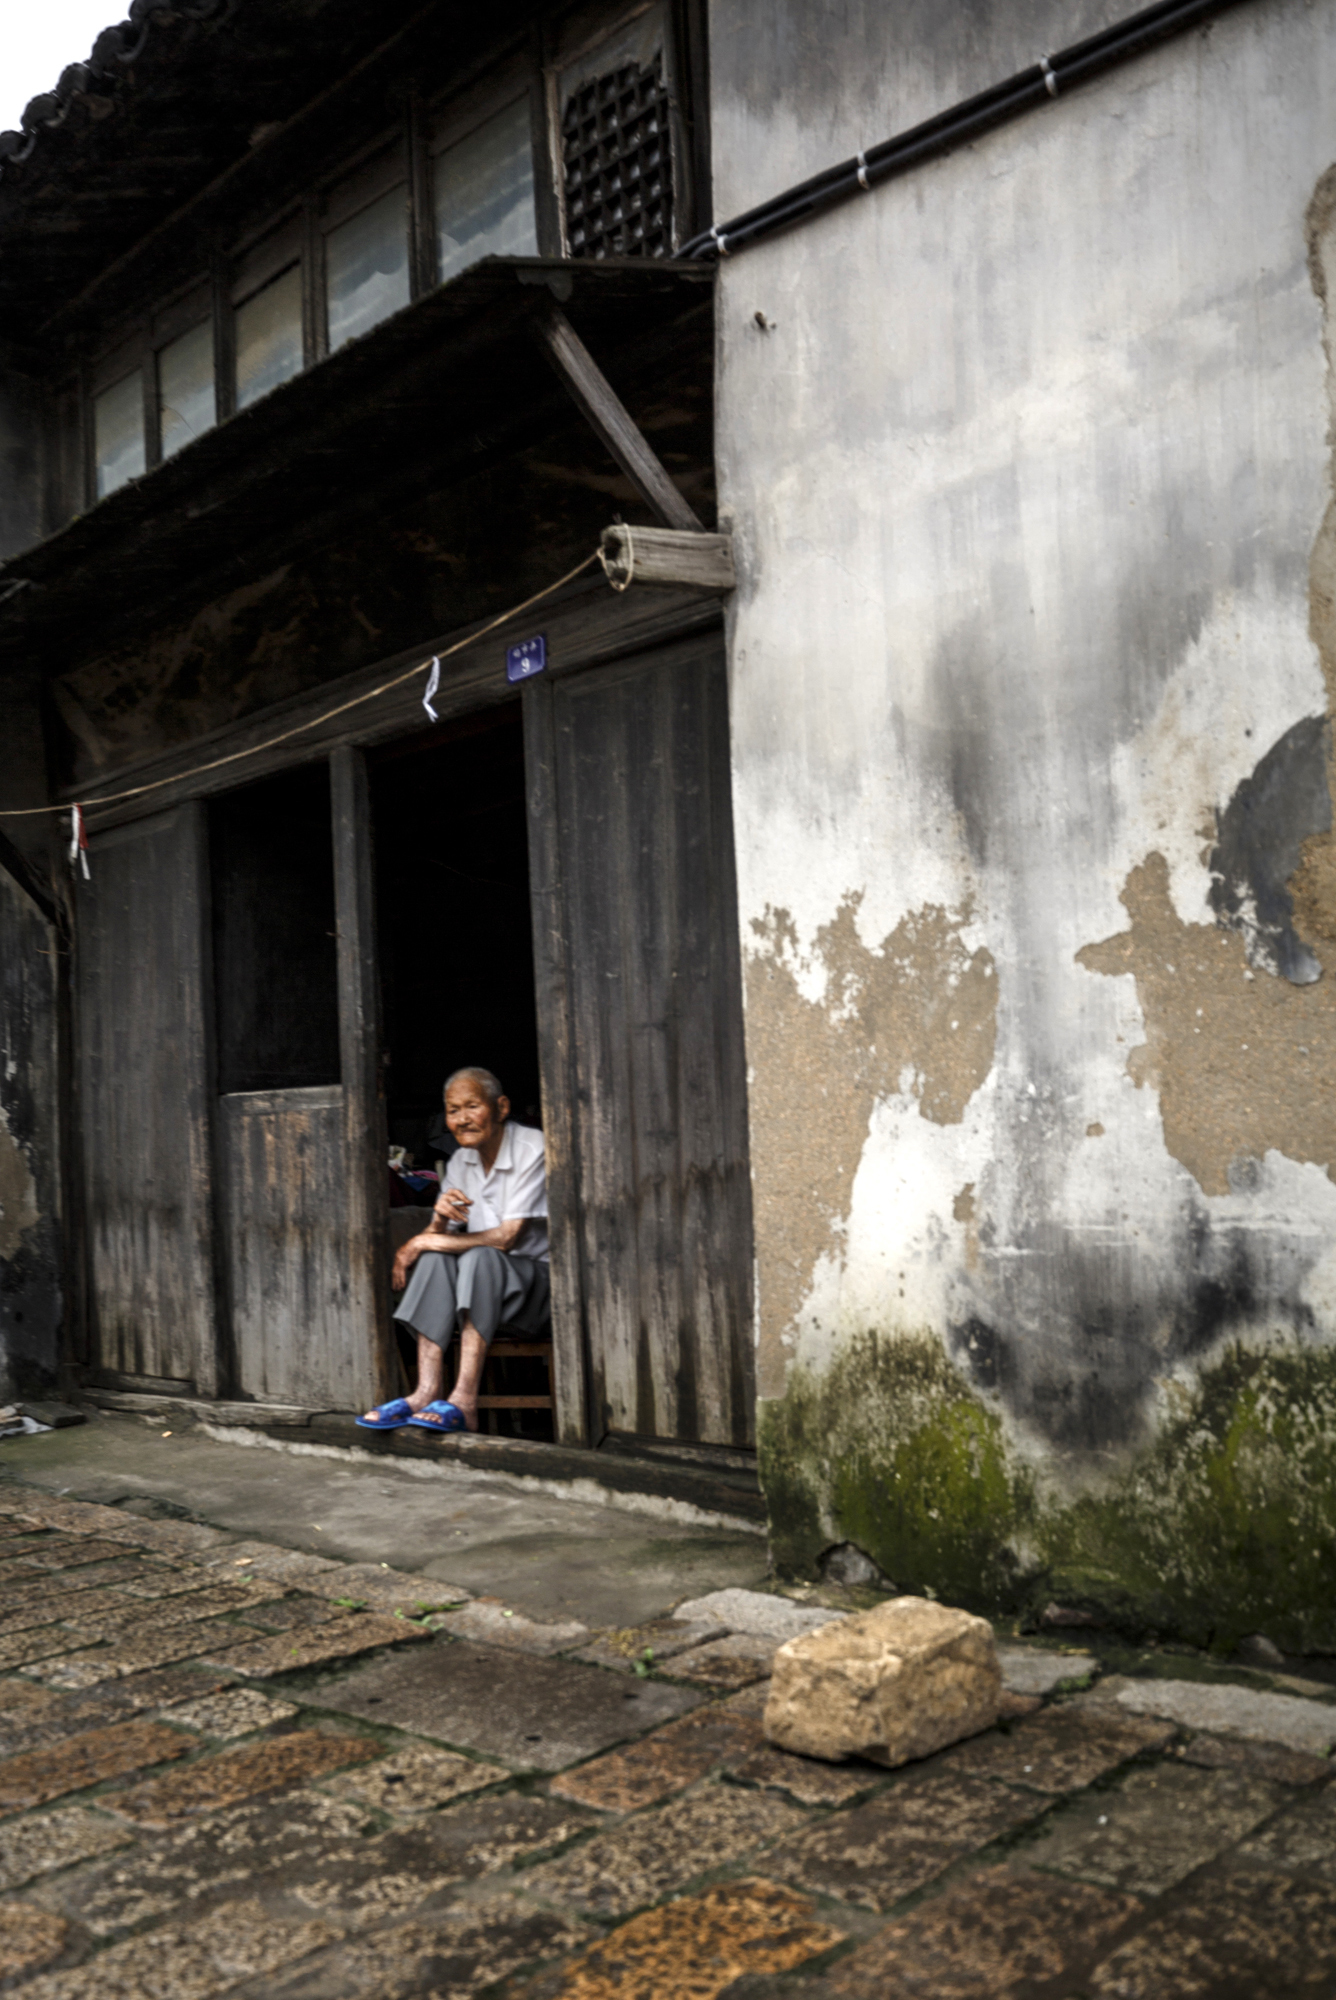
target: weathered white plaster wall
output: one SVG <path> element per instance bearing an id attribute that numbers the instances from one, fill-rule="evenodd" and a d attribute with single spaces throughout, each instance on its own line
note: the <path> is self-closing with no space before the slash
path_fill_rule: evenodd
<path id="1" fill-rule="evenodd" d="M 1336 16 L 1303 0 L 1259 0 L 965 150 L 721 265 L 718 430 L 722 512 L 735 532 L 743 577 L 729 616 L 735 800 L 757 1175 L 760 1393 L 780 1397 L 795 1357 L 822 1369 L 862 1329 L 932 1329 L 1002 1411 L 1012 1442 L 1048 1466 L 1114 1451 L 1143 1431 L 1156 1377 L 1194 1365 L 1226 1332 L 1285 1327 L 1325 1341 L 1336 1333 L 1336 1191 L 1311 1138 L 1232 1159 L 1227 1192 L 1169 1147 L 1154 1061 L 1135 1082 L 1128 1054 L 1157 1036 L 1132 977 L 1078 962 L 1077 952 L 1130 930 L 1121 895 L 1151 854 L 1164 857 L 1173 919 L 1215 939 L 1208 861 L 1217 812 L 1293 724 L 1328 711 L 1322 660 L 1310 631 L 1310 560 L 1330 495 L 1328 374 L 1304 222 L 1317 182 L 1336 157 Z M 721 219 L 1131 10 L 813 7 L 794 0 L 715 0 L 712 11 L 716 216 Z M 841 1011 L 861 1010 L 915 1051 L 881 1087 L 866 1082 L 849 1157 L 820 1118 L 850 1079 L 830 1073 Z M 966 962 L 997 982 L 992 1059 L 955 1062 L 949 1005 L 909 1036 L 898 1008 L 904 967 L 952 992 Z M 1231 959 L 1227 976 L 1311 1015 L 1304 1096 L 1331 1092 L 1336 953 L 1319 984 L 1303 990 Z M 1221 1091 L 1265 1091 L 1270 1071 L 1252 1069 L 1215 1007 Z M 935 956 L 887 940 L 936 910 L 957 958 Z M 786 1122 L 785 1097 L 811 1114 L 808 1151 Z M 926 1112 L 938 1071 L 956 1091 L 945 1111 Z M 1297 1039 L 1273 1047 L 1294 1078 Z M 820 42 L 811 75 L 792 55 Z"/>

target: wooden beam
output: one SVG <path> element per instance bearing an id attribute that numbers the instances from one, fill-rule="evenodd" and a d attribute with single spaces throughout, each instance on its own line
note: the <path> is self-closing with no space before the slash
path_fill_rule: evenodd
<path id="1" fill-rule="evenodd" d="M 339 1025 L 345 1153 L 342 1167 L 347 1193 L 350 1282 L 348 1308 L 353 1318 L 353 1340 L 366 1339 L 364 1401 L 377 1402 L 397 1393 L 385 1243 L 387 1134 L 380 1049 L 379 988 L 375 941 L 374 885 L 369 790 L 365 755 L 347 745 L 334 749 L 329 758 L 336 906 Z"/>
<path id="2" fill-rule="evenodd" d="M 575 403 L 647 505 L 665 528 L 701 532 L 703 525 L 688 504 L 560 308 L 552 304 L 535 319 L 536 336 Z"/>
<path id="3" fill-rule="evenodd" d="M 603 530 L 599 558 L 610 581 L 617 590 L 624 591 L 633 583 L 686 587 L 725 595 L 737 586 L 731 535 L 625 525 L 618 523 Z"/>

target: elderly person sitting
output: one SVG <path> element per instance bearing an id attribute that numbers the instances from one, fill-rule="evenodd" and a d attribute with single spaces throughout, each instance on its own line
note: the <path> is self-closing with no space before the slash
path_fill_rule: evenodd
<path id="1" fill-rule="evenodd" d="M 472 1066 L 452 1075 L 445 1086 L 446 1123 L 460 1145 L 447 1167 L 447 1180 L 428 1230 L 404 1243 L 395 1257 L 392 1284 L 406 1293 L 393 1318 L 418 1336 L 418 1382 L 410 1396 L 381 1405 L 356 1421 L 363 1427 L 381 1430 L 411 1425 L 435 1432 L 476 1431 L 478 1387 L 488 1347 L 498 1328 L 534 1335 L 549 1312 L 549 1258 L 543 1134 L 509 1122 L 510 1105 L 494 1075 Z M 448 1400 L 440 1400 L 444 1355 L 458 1331 L 461 1362 Z"/>

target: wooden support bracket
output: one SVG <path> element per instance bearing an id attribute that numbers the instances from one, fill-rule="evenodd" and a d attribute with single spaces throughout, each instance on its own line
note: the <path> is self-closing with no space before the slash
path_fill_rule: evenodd
<path id="1" fill-rule="evenodd" d="M 634 582 L 638 584 L 685 586 L 704 592 L 727 593 L 736 586 L 731 535 L 615 524 L 603 530 L 599 558 L 613 588 L 624 591 Z"/>
<path id="2" fill-rule="evenodd" d="M 667 528 L 690 532 L 702 532 L 702 523 L 688 504 L 560 308 L 552 304 L 534 320 L 537 337 L 572 398 L 656 518 Z"/>

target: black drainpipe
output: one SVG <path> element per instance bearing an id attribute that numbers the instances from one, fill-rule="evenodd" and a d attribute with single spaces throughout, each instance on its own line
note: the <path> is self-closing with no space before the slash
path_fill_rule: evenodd
<path id="1" fill-rule="evenodd" d="M 683 259 L 729 255 L 773 233 L 808 220 L 828 208 L 944 154 L 1144 53 L 1150 48 L 1237 4 L 1242 0 L 1163 0 L 1158 4 L 1062 52 L 1042 57 L 1034 66 L 909 130 L 817 175 L 737 217 L 698 234 L 674 254 Z"/>

